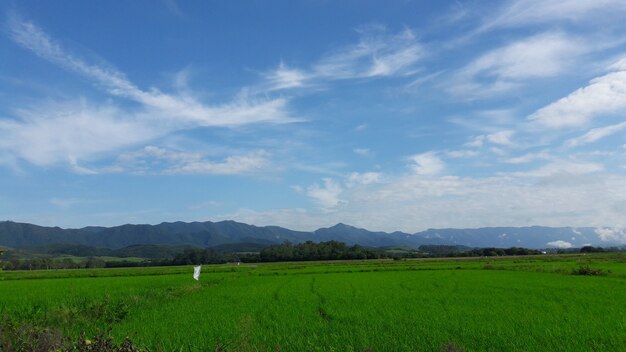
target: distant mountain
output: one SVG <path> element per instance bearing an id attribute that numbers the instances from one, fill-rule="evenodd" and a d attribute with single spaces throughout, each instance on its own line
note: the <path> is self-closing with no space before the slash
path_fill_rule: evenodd
<path id="1" fill-rule="evenodd" d="M 0 222 L 0 245 L 11 247 L 23 247 L 43 244 L 58 243 L 89 244 L 87 240 L 83 242 L 85 231 L 72 229 L 62 229 L 58 227 L 46 227 L 24 223 L 19 223 L 8 221 Z"/>
<path id="2" fill-rule="evenodd" d="M 419 237 L 410 234 L 399 232 L 390 233 L 382 232 L 374 232 L 340 223 L 332 227 L 318 229 L 312 233 L 316 236 L 315 241 L 323 241 L 336 240 L 344 242 L 348 244 L 358 244 L 371 247 L 398 246 L 403 246 L 416 247 L 422 244 Z"/>
<path id="3" fill-rule="evenodd" d="M 415 234 L 427 239 L 437 239 L 449 244 L 461 245 L 473 247 L 498 247 L 502 248 L 515 247 L 537 248 L 560 247 L 581 247 L 585 245 L 604 246 L 612 246 L 624 244 L 614 240 L 609 240 L 605 237 L 600 236 L 599 232 L 596 228 L 586 227 L 582 228 L 562 227 L 555 228 L 551 227 L 531 226 L 533 227 L 495 227 L 471 229 L 431 229 Z M 623 233 L 622 238 L 626 239 Z"/>
<path id="4" fill-rule="evenodd" d="M 20 250 L 28 254 L 42 254 L 54 256 L 57 255 L 70 255 L 78 257 L 103 256 L 126 258 L 127 257 L 154 258 L 165 258 L 170 259 L 183 252 L 188 249 L 199 248 L 190 245 L 182 244 L 138 244 L 116 249 L 89 246 L 78 244 L 70 244 L 55 243 L 42 245 L 25 247 L 21 247 Z"/>
<path id="5" fill-rule="evenodd" d="M 247 242 L 268 244 L 281 243 L 285 240 L 290 240 L 296 242 L 310 233 L 294 231 L 278 227 L 259 227 L 231 221 L 211 222 L 186 222 L 163 223 L 156 225 L 133 225 L 129 224 L 112 227 L 88 227 L 81 229 L 63 229 L 56 227 L 46 227 L 30 224 L 5 221 L 0 223 L 0 245 L 5 245 L 11 247 L 24 247 L 50 244 L 55 243 L 74 244 L 115 249 L 140 244 L 185 244 L 202 247 L 208 247 L 223 244 Z"/>
<path id="6" fill-rule="evenodd" d="M 332 227 L 319 229 L 312 232 L 295 231 L 277 226 L 266 226 L 262 227 L 231 221 L 209 222 L 166 222 L 156 225 L 135 225 L 129 224 L 111 227 L 98 227 L 92 226 L 79 229 L 64 229 L 57 227 L 46 227 L 25 223 L 2 221 L 0 225 L 0 246 L 20 248 L 54 244 L 67 244 L 114 249 L 118 249 L 136 245 L 186 245 L 200 247 L 216 247 L 243 243 L 264 246 L 281 243 L 287 241 L 298 243 L 310 240 L 316 242 L 332 240 L 372 247 L 402 247 L 417 248 L 421 245 L 459 245 L 471 247 L 519 247 L 536 248 L 559 247 L 580 247 L 584 245 L 605 246 L 619 245 L 626 237 L 622 231 L 606 237 L 607 228 L 601 231 L 594 228 L 548 227 L 496 227 L 472 229 L 431 229 L 413 234 L 398 232 L 374 232 L 340 223 Z"/>

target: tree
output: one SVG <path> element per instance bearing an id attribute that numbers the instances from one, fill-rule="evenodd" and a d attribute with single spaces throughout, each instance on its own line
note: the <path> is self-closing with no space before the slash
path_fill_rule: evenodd
<path id="1" fill-rule="evenodd" d="M 384 251 L 368 249 L 355 245 L 349 248 L 344 242 L 334 241 L 315 243 L 311 241 L 306 242 L 294 245 L 289 242 L 285 242 L 280 245 L 275 245 L 264 248 L 259 255 L 260 260 L 268 262 L 283 261 L 299 261 L 322 260 L 362 259 L 377 259 L 386 257 Z"/>
<path id="2" fill-rule="evenodd" d="M 85 264 L 85 267 L 88 268 L 103 268 L 105 267 L 105 263 L 104 260 L 97 258 L 93 257 L 89 257 Z"/>
<path id="3" fill-rule="evenodd" d="M 602 247 L 584 246 L 580 249 L 580 253 L 595 253 L 604 252 L 604 250 Z"/>

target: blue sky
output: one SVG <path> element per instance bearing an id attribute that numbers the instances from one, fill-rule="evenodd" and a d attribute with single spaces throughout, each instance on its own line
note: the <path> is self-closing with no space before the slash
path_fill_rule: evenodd
<path id="1" fill-rule="evenodd" d="M 626 4 L 622 0 L 556 0 L 371 2 L 365 1 L 178 1 L 154 2 L 11 1 L 0 4 L 0 218 L 66 227 L 231 219 L 259 225 L 275 224 L 305 231 L 342 222 L 374 230 L 415 232 L 427 228 L 501 226 L 609 226 L 621 230 L 626 216 Z"/>

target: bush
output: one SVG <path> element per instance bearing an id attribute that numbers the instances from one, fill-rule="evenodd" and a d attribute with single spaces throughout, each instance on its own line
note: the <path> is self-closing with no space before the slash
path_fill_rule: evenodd
<path id="1" fill-rule="evenodd" d="M 573 269 L 572 274 L 577 275 L 596 276 L 600 276 L 605 275 L 602 269 L 594 268 L 589 267 L 591 266 L 586 265 L 585 266 L 581 266 L 577 269 Z"/>
<path id="2" fill-rule="evenodd" d="M 110 333 L 101 333 L 90 339 L 85 337 L 84 333 L 81 333 L 78 339 L 74 340 L 62 335 L 59 329 L 44 328 L 24 323 L 17 323 L 8 317 L 4 317 L 0 322 L 0 351 L 6 352 L 37 351 L 45 352 L 52 351 L 101 352 L 136 352 L 147 351 L 134 345 L 130 339 L 126 338 L 119 344 L 115 343 Z"/>
<path id="3" fill-rule="evenodd" d="M 601 253 L 605 251 L 602 247 L 585 246 L 580 249 L 580 253 Z"/>

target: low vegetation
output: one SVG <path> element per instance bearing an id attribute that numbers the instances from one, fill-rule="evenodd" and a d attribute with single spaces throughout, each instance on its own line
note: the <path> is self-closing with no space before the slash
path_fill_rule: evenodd
<path id="1" fill-rule="evenodd" d="M 33 351 L 182 351 L 501 351 L 620 351 L 625 346 L 623 289 L 626 278 L 626 258 L 624 254 L 595 253 L 591 254 L 477 258 L 381 260 L 204 265 L 200 281 L 193 281 L 190 266 L 106 269 L 24 271 L 0 272 L 0 314 L 1 319 L 0 351 Z M 602 270 L 603 276 L 572 275 L 577 268 L 586 267 Z"/>
<path id="2" fill-rule="evenodd" d="M 138 352 L 149 351 L 148 349 L 136 347 L 130 339 L 126 338 L 120 343 L 116 343 L 111 335 L 106 333 L 98 334 L 90 339 L 85 337 L 82 333 L 74 340 L 61 334 L 60 330 L 56 329 L 36 327 L 30 325 L 26 323 L 16 324 L 6 317 L 0 323 L 0 351 L 7 352 L 32 351 L 43 352 L 51 351 L 84 352 Z"/>
<path id="3" fill-rule="evenodd" d="M 575 269 L 571 272 L 575 275 L 599 276 L 603 275 L 605 274 L 602 269 L 594 268 L 593 268 L 588 265 L 584 265 L 577 268 Z"/>
<path id="4" fill-rule="evenodd" d="M 53 244 L 7 250 L 5 255 L 0 254 L 0 269 L 8 270 L 77 269 L 161 266 L 177 265 L 220 264 L 231 262 L 255 263 L 262 262 L 336 260 L 378 259 L 440 258 L 451 257 L 489 257 L 537 255 L 547 253 L 540 250 L 516 247 L 506 248 L 474 248 L 458 245 L 422 245 L 418 249 L 406 247 L 365 247 L 357 245 L 349 246 L 339 241 L 331 241 L 316 243 L 311 241 L 295 244 L 287 241 L 279 245 L 248 243 L 225 244 L 207 248 L 200 248 L 187 245 L 134 245 L 117 249 L 100 248 L 73 244 Z M 562 254 L 585 253 L 614 253 L 625 252 L 624 248 L 606 248 L 587 246 L 579 249 L 555 250 Z"/>

